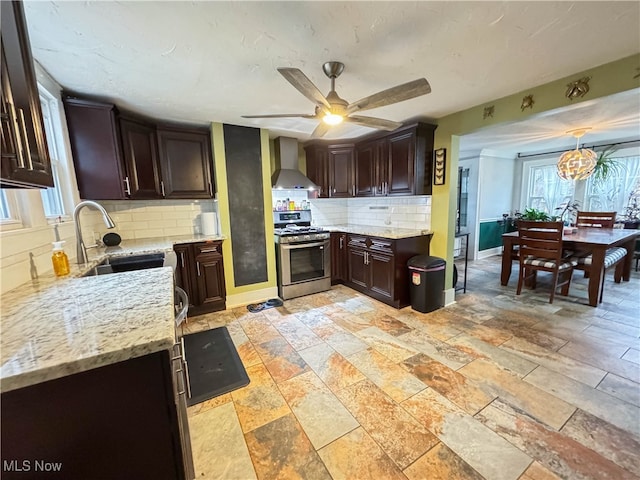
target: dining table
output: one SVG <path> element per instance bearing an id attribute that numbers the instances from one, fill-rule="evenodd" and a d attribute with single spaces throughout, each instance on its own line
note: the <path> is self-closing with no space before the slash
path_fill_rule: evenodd
<path id="1" fill-rule="evenodd" d="M 604 262 L 607 249 L 614 247 L 623 247 L 628 251 L 623 261 L 623 267 L 622 280 L 629 282 L 636 238 L 640 236 L 640 230 L 600 228 L 590 228 L 586 227 L 571 231 L 565 231 L 562 238 L 563 249 L 592 255 L 592 267 L 589 272 L 588 293 L 588 304 L 594 307 L 598 306 L 600 282 L 604 273 Z M 519 243 L 519 236 L 517 231 L 503 234 L 502 237 L 504 248 L 501 271 L 501 283 L 504 287 L 508 284 L 511 273 L 513 261 L 518 258 L 516 247 Z"/>

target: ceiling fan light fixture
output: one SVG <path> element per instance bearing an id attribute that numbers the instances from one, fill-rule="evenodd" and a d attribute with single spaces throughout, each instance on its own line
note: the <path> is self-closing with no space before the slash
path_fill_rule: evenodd
<path id="1" fill-rule="evenodd" d="M 324 123 L 328 124 L 329 125 L 337 125 L 343 122 L 343 116 L 332 113 L 327 113 L 323 118 Z"/>
<path id="2" fill-rule="evenodd" d="M 573 130 L 566 132 L 573 135 L 577 140 L 576 149 L 569 151 L 563 153 L 560 157 L 557 164 L 557 172 L 560 177 L 565 180 L 584 180 L 590 177 L 593 173 L 597 163 L 597 155 L 592 149 L 579 149 L 579 140 L 591 127 Z"/>

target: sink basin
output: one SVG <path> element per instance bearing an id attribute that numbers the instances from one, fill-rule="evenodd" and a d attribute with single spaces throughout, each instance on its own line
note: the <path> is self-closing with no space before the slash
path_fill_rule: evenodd
<path id="1" fill-rule="evenodd" d="M 105 260 L 85 273 L 82 277 L 116 273 L 160 267 L 164 266 L 165 261 L 165 257 L 164 253 L 155 253 L 153 254 L 133 255 L 129 256 L 109 258 Z"/>

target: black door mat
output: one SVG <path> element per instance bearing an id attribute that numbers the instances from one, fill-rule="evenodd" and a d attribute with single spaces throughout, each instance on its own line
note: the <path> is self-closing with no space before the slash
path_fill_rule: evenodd
<path id="1" fill-rule="evenodd" d="M 226 327 L 221 327 L 184 336 L 184 354 L 187 361 L 191 395 L 187 400 L 187 405 L 191 406 L 247 385 L 250 381 L 240 358 Z"/>
<path id="2" fill-rule="evenodd" d="M 247 305 L 248 311 L 252 313 L 256 313 L 269 308 L 281 306 L 283 305 L 283 301 L 278 298 L 273 298 L 275 299 L 270 299 L 262 303 L 255 304 L 251 304 Z"/>

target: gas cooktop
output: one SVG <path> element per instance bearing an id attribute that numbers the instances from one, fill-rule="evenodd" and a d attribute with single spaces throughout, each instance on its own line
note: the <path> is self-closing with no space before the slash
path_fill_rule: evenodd
<path id="1" fill-rule="evenodd" d="M 316 233 L 320 233 L 327 232 L 322 227 L 308 226 L 289 225 L 282 228 L 275 228 L 274 233 L 281 236 L 296 235 L 303 234 Z"/>

